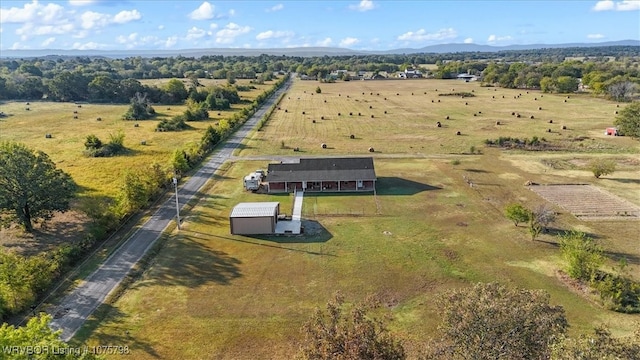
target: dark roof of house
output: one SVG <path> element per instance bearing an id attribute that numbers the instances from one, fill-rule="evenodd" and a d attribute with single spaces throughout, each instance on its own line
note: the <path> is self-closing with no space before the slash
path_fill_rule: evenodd
<path id="1" fill-rule="evenodd" d="M 301 158 L 298 163 L 290 163 L 268 164 L 267 182 L 273 182 L 326 181 L 344 181 L 367 180 L 375 180 L 376 178 L 372 157 L 355 157 L 353 158 Z"/>

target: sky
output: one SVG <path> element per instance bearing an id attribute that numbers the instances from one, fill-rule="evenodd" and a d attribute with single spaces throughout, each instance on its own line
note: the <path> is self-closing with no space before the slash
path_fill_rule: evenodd
<path id="1" fill-rule="evenodd" d="M 640 39 L 640 0 L 599 1 L 595 0 L 545 0 L 541 1 L 509 0 L 487 1 L 478 0 L 420 1 L 364 0 L 318 1 L 307 0 L 287 1 L 257 0 L 253 1 L 125 0 L 12 1 L 2 0 L 0 4 L 0 51 L 11 49 L 144 50 L 167 50 L 209 48 L 277 48 L 300 47 L 338 47 L 356 50 L 388 50 L 402 48 L 419 48 L 430 45 L 452 43 L 471 43 L 485 45 L 588 43 Z"/>

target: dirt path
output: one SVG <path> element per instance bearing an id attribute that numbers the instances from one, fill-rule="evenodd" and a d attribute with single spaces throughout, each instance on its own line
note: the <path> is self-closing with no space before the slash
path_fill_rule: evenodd
<path id="1" fill-rule="evenodd" d="M 71 339 L 97 307 L 102 304 L 107 297 L 120 283 L 133 267 L 146 253 L 153 245 L 171 221 L 175 220 L 175 199 L 171 197 L 128 239 L 93 273 L 89 276 L 75 289 L 62 300 L 52 313 L 53 319 L 51 326 L 54 330 L 62 330 L 61 339 L 67 341 Z M 234 151 L 275 101 L 281 93 L 286 92 L 290 87 L 292 79 L 287 84 L 273 94 L 252 117 L 214 152 L 206 163 L 179 190 L 179 203 L 183 206 L 198 194 L 199 189 L 204 185 L 221 165 L 231 157 Z"/>

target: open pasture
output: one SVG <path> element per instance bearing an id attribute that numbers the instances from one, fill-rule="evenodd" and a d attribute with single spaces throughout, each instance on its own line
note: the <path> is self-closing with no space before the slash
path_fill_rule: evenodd
<path id="1" fill-rule="evenodd" d="M 297 81 L 272 116 L 268 123 L 247 142 L 247 148 L 239 155 L 276 154 L 291 154 L 296 147 L 305 155 L 366 154 L 372 147 L 377 154 L 426 154 L 461 153 L 468 152 L 471 146 L 481 147 L 485 139 L 495 139 L 501 136 L 524 138 L 536 137 L 571 145 L 578 138 L 587 138 L 580 147 L 611 151 L 638 146 L 633 140 L 624 137 L 614 138 L 603 135 L 604 129 L 613 124 L 615 112 L 620 110 L 613 102 L 585 94 L 566 95 L 544 94 L 539 91 L 482 87 L 476 82 L 465 83 L 459 80 L 388 80 L 321 83 L 314 81 Z M 445 93 L 472 93 L 474 97 L 440 96 Z M 319 85 L 323 93 L 314 92 Z M 320 147 L 324 142 L 326 149 Z"/>
<path id="2" fill-rule="evenodd" d="M 128 105 L 58 103 L 57 102 L 31 101 L 28 105 L 24 102 L 12 102 L 0 103 L 0 110 L 9 116 L 0 119 L 0 139 L 21 142 L 32 148 L 45 152 L 63 170 L 69 173 L 87 194 L 97 194 L 103 196 L 114 196 L 125 170 L 145 168 L 156 161 L 163 165 L 169 162 L 170 154 L 176 149 L 185 147 L 190 143 L 199 141 L 205 129 L 210 125 L 216 124 L 219 120 L 230 116 L 245 105 L 241 104 L 234 105 L 230 111 L 210 111 L 210 120 L 187 122 L 191 129 L 178 132 L 155 132 L 158 121 L 182 114 L 187 107 L 183 105 L 153 105 L 158 115 L 155 119 L 135 121 L 122 120 L 122 115 L 126 112 Z M 94 134 L 104 143 L 109 142 L 110 134 L 114 135 L 121 131 L 125 134 L 124 145 L 129 151 L 123 155 L 105 158 L 91 158 L 84 155 L 84 143 L 87 135 Z M 251 100 L 268 85 L 264 85 L 258 90 L 238 93 L 243 99 Z"/>
<path id="3" fill-rule="evenodd" d="M 416 357 L 423 342 L 434 330 L 438 320 L 438 311 L 433 305 L 434 298 L 443 291 L 477 281 L 498 281 L 520 287 L 546 289 L 551 295 L 551 303 L 564 305 L 574 335 L 586 331 L 592 326 L 605 322 L 618 334 L 630 334 L 634 325 L 634 316 L 609 312 L 568 289 L 554 274 L 561 263 L 553 235 L 543 234 L 540 241 L 531 242 L 524 227 L 516 227 L 502 216 L 502 205 L 517 199 L 529 203 L 540 202 L 539 197 L 514 179 L 540 178 L 514 167 L 490 148 L 487 154 L 461 158 L 461 164 L 453 165 L 449 159 L 377 158 L 375 164 L 379 180 L 376 198 L 371 194 L 305 195 L 303 211 L 307 234 L 293 237 L 249 237 L 229 235 L 229 211 L 236 203 L 246 201 L 280 201 L 282 211 L 289 213 L 293 196 L 256 194 L 242 190 L 241 177 L 257 168 L 265 168 L 268 161 L 238 161 L 216 176 L 209 192 L 187 213 L 182 230 L 169 234 L 150 268 L 114 303 L 103 307 L 95 320 L 84 329 L 77 340 L 95 344 L 108 342 L 128 345 L 137 359 L 168 358 L 214 358 L 227 359 L 290 358 L 295 354 L 301 335 L 300 328 L 315 307 L 322 307 L 336 291 L 342 292 L 348 301 L 359 301 L 372 294 L 385 304 L 383 312 L 392 316 L 390 328 L 403 339 L 411 358 Z M 633 238 L 616 238 L 616 223 L 602 223 L 597 226 L 583 228 L 606 242 L 608 250 L 624 253 L 633 252 L 636 243 Z M 567 229 L 581 223 L 572 216 L 561 214 L 556 226 Z M 477 185 L 471 188 L 462 181 L 465 174 L 472 177 Z M 638 270 L 637 252 L 630 265 Z M 626 242 L 621 249 L 614 241 Z"/>

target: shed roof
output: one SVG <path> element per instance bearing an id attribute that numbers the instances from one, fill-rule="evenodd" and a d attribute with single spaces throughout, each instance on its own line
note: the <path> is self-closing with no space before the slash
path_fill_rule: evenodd
<path id="1" fill-rule="evenodd" d="M 350 158 L 301 158 L 298 163 L 291 163 L 269 164 L 268 169 L 267 181 L 273 182 L 322 181 L 343 181 L 366 180 L 375 180 L 376 176 L 372 157 L 354 157 Z"/>
<path id="2" fill-rule="evenodd" d="M 277 210 L 279 206 L 279 202 L 248 202 L 237 204 L 233 209 L 230 216 L 231 218 L 250 217 L 267 217 L 277 215 Z"/>

